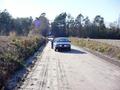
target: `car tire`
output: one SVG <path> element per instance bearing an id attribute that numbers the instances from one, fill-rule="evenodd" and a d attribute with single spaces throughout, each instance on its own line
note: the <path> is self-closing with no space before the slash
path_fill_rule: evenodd
<path id="1" fill-rule="evenodd" d="M 68 50 L 71 51 L 71 49 Z"/>
<path id="2" fill-rule="evenodd" d="M 68 51 L 71 51 L 71 48 L 68 48 Z"/>

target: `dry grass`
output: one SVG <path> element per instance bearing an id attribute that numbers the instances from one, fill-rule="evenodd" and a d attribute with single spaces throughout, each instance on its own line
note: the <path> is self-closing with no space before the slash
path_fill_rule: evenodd
<path id="1" fill-rule="evenodd" d="M 91 40 L 100 42 L 110 44 L 108 45 L 112 45 L 115 46 L 120 47 L 120 40 L 107 39 L 89 39 Z"/>
<path id="2" fill-rule="evenodd" d="M 23 37 L 9 36 L 11 37 L 7 36 L 0 36 L 0 89 L 1 90 L 1 86 L 2 87 L 4 86 L 7 79 L 9 79 L 10 76 L 17 70 L 25 66 L 24 65 L 25 60 L 33 54 L 45 41 L 43 38 L 39 37 L 35 36 L 37 37 L 32 36 L 34 37 Z"/>
<path id="3" fill-rule="evenodd" d="M 72 43 L 78 46 L 91 49 L 91 50 L 100 52 L 113 58 L 115 58 L 120 59 L 120 47 L 114 46 L 116 45 L 111 45 L 107 43 L 101 42 L 100 41 L 96 39 L 95 40 L 91 39 L 93 40 L 89 39 L 83 39 L 75 38 L 71 38 Z"/>

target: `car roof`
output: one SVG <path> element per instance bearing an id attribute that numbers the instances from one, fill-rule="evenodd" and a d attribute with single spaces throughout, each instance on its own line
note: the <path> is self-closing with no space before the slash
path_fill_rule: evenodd
<path id="1" fill-rule="evenodd" d="M 58 37 L 55 39 L 68 39 L 68 37 Z"/>
<path id="2" fill-rule="evenodd" d="M 59 37 L 55 38 L 56 40 L 63 39 L 69 39 L 66 37 Z"/>

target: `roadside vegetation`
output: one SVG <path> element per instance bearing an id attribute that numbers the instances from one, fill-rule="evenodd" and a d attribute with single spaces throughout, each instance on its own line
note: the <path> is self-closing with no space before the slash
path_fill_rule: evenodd
<path id="1" fill-rule="evenodd" d="M 118 39 L 90 39 L 94 41 L 99 41 L 100 42 L 109 44 L 113 46 L 120 47 L 120 40 Z"/>
<path id="2" fill-rule="evenodd" d="M 4 86 L 6 81 L 10 78 L 10 76 L 16 72 L 18 70 L 24 67 L 25 67 L 25 60 L 35 53 L 36 49 L 37 51 L 39 47 L 45 43 L 45 42 L 44 38 L 36 36 L 31 38 L 32 37 L 16 37 L 18 36 L 13 37 L 9 37 L 5 36 L 7 37 L 3 36 L 5 37 L 1 37 L 0 42 L 0 87 L 1 89 L 3 85 Z"/>
<path id="3" fill-rule="evenodd" d="M 45 37 L 47 36 L 49 29 L 49 24 L 48 19 L 44 16 L 47 14 L 43 13 L 38 17 L 36 17 L 34 21 L 32 18 L 33 17 L 15 18 L 13 18 L 7 10 L 2 10 L 4 11 L 0 11 L 0 89 L 5 86 L 6 82 L 10 77 L 12 75 L 16 73 L 16 71 L 17 71 L 22 68 L 25 67 L 25 63 L 27 59 L 28 58 L 34 54 L 46 41 Z"/>
<path id="4" fill-rule="evenodd" d="M 89 39 L 75 38 L 71 37 L 73 38 L 70 38 L 73 44 L 80 47 L 87 48 L 91 50 L 99 52 L 114 58 L 116 58 L 120 60 L 120 47 L 115 46 L 105 43 L 101 43 L 103 42 L 96 41 Z"/>

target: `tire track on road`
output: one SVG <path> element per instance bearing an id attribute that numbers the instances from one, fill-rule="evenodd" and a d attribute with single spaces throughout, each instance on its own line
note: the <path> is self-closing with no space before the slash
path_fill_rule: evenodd
<path id="1" fill-rule="evenodd" d="M 24 82 L 22 87 L 21 85 L 21 88 L 18 90 L 36 90 L 34 88 L 28 87 L 34 84 L 31 82 L 33 81 L 34 77 L 34 73 L 35 75 L 36 71 L 40 71 L 40 76 L 39 74 L 40 78 L 39 76 L 40 79 L 43 72 L 44 75 L 44 71 L 46 73 L 44 70 L 44 68 L 47 69 L 43 66 L 45 66 L 45 61 L 41 61 L 42 58 L 45 53 L 45 49 L 43 52 L 38 54 L 36 57 L 39 57 L 36 59 L 40 59 L 36 61 L 38 62 L 35 63 L 35 65 L 29 74 L 30 75 L 26 77 L 28 78 L 25 80 L 25 84 Z M 42 67 L 42 70 L 40 69 L 41 70 L 37 70 L 38 67 Z M 39 82 L 40 82 L 40 81 L 39 80 Z M 32 84 L 31 85 L 31 83 L 32 83 Z"/>
<path id="2" fill-rule="evenodd" d="M 44 50 L 41 56 L 38 58 L 36 59 L 40 59 L 42 60 L 37 60 L 36 64 L 35 65 L 32 70 L 27 77 L 27 78 L 23 84 L 23 86 L 18 90 L 71 90 L 69 84 L 67 80 L 67 77 L 65 69 L 63 64 L 60 59 L 60 53 L 58 52 L 56 52 L 50 48 L 49 43 L 48 44 Z"/>
<path id="3" fill-rule="evenodd" d="M 57 64 L 58 68 L 58 73 L 57 71 L 58 77 L 59 89 L 57 90 L 71 90 L 71 88 L 70 87 L 67 79 L 68 79 L 66 74 L 65 71 L 66 73 L 64 66 L 61 62 L 60 55 L 58 55 L 58 61 L 57 62 L 58 66 Z"/>
<path id="4" fill-rule="evenodd" d="M 47 63 L 44 63 L 44 67 L 43 67 L 41 72 L 40 75 L 41 81 L 40 81 L 38 90 L 45 90 L 46 85 L 47 81 L 48 73 L 49 61 L 49 57 L 45 59 L 47 60 L 45 62 Z"/>

